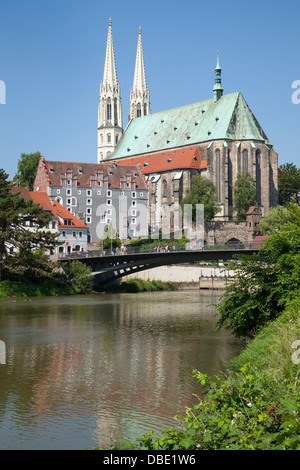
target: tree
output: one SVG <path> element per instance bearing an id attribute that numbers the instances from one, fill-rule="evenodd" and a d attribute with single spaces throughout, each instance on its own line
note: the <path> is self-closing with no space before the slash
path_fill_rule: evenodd
<path id="1" fill-rule="evenodd" d="M 217 203 L 216 186 L 209 180 L 205 178 L 200 175 L 197 175 L 192 178 L 191 185 L 191 189 L 186 191 L 186 196 L 182 199 L 181 204 L 182 209 L 184 210 L 184 204 L 192 204 L 192 216 L 193 220 L 196 220 L 196 204 L 204 204 L 204 221 L 211 221 L 214 217 L 220 210 L 215 204 Z"/>
<path id="2" fill-rule="evenodd" d="M 282 229 L 274 232 L 257 254 L 243 257 L 240 265 L 232 265 L 231 268 L 235 270 L 235 280 L 229 284 L 217 307 L 220 317 L 218 321 L 218 327 L 225 325 L 233 331 L 238 337 L 252 337 L 265 325 L 279 316 L 285 307 L 288 301 L 293 300 L 300 288 L 300 208 L 293 204 L 289 209 L 289 218 Z"/>
<path id="3" fill-rule="evenodd" d="M 18 194 L 12 191 L 12 184 L 7 181 L 8 175 L 0 168 L 0 283 L 3 278 L 3 267 L 6 272 L 15 273 L 21 275 L 28 275 L 32 278 L 39 279 L 42 275 L 51 276 L 51 270 L 48 257 L 45 255 L 45 251 L 53 248 L 56 244 L 57 235 L 44 230 L 51 219 L 51 215 L 43 210 L 39 205 L 33 204 L 32 200 L 27 201 Z"/>
<path id="4" fill-rule="evenodd" d="M 113 227 L 112 222 L 109 222 L 109 223 L 104 229 L 103 233 L 101 237 L 100 246 L 101 250 L 111 250 L 115 248 L 120 248 L 122 244 L 122 241 L 118 238 L 116 233 L 116 229 Z"/>
<path id="5" fill-rule="evenodd" d="M 29 154 L 22 153 L 20 158 L 18 162 L 18 170 L 14 178 L 14 184 L 20 187 L 28 187 L 32 192 L 38 164 L 41 155 L 39 151 L 37 152 Z"/>
<path id="6" fill-rule="evenodd" d="M 288 224 L 293 221 L 290 220 L 291 215 L 291 211 L 289 211 L 286 207 L 278 205 L 277 207 L 271 208 L 264 218 L 259 222 L 259 228 L 263 235 L 271 235 L 277 231 L 282 229 Z"/>
<path id="7" fill-rule="evenodd" d="M 255 182 L 250 173 L 239 173 L 234 184 L 234 188 L 233 195 L 234 203 L 233 207 L 237 214 L 237 220 L 242 221 L 246 219 L 246 214 L 248 210 L 251 206 L 255 204 L 256 193 Z"/>
<path id="8" fill-rule="evenodd" d="M 293 202 L 300 203 L 300 170 L 292 163 L 288 163 L 279 166 L 278 171 L 278 203 L 281 205 L 285 205 Z"/>
<path id="9" fill-rule="evenodd" d="M 83 294 L 84 293 L 88 293 L 92 292 L 94 284 L 92 275 L 92 271 L 90 267 L 77 260 L 73 260 L 63 265 L 63 269 L 66 276 L 66 281 L 73 286 L 77 293 Z"/>

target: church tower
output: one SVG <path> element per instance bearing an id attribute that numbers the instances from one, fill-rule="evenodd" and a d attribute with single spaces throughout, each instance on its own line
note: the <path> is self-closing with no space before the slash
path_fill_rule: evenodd
<path id="1" fill-rule="evenodd" d="M 140 26 L 139 31 L 136 58 L 134 75 L 133 86 L 131 90 L 130 99 L 129 116 L 129 120 L 139 117 L 151 114 L 150 107 L 150 100 L 149 89 L 147 88 L 143 52 L 141 30 Z"/>
<path id="2" fill-rule="evenodd" d="M 99 162 L 106 159 L 114 150 L 123 132 L 122 113 L 120 90 L 120 85 L 117 79 L 114 51 L 111 23 L 111 19 L 110 18 L 109 24 L 104 70 L 103 81 L 100 85 L 100 97 L 98 111 L 98 144 L 97 161 Z"/>
<path id="3" fill-rule="evenodd" d="M 220 99 L 223 94 L 223 87 L 221 81 L 221 69 L 219 63 L 219 50 L 217 53 L 217 64 L 215 70 L 215 82 L 213 90 L 214 100 L 214 102 L 216 102 Z"/>

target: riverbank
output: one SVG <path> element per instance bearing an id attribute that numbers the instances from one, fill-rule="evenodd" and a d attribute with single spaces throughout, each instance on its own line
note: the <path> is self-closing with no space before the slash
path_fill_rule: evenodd
<path id="1" fill-rule="evenodd" d="M 194 375 L 202 389 L 201 401 L 192 408 L 187 408 L 186 415 L 178 418 L 180 427 L 166 430 L 162 436 L 157 436 L 151 431 L 139 439 L 137 443 L 126 442 L 120 447 L 112 448 L 116 450 L 186 450 L 300 450 L 300 316 L 300 294 L 287 305 L 284 311 L 278 318 L 262 329 L 252 341 L 248 343 L 240 355 L 229 362 L 227 375 L 213 381 L 205 374 L 194 370 Z"/>
<path id="2" fill-rule="evenodd" d="M 5 281 L 0 282 L 0 298 L 15 298 L 36 297 L 53 296 L 68 295 L 72 295 L 79 294 L 73 286 L 60 286 L 50 281 L 44 281 L 39 283 L 25 282 L 23 281 L 21 282 L 5 280 Z"/>

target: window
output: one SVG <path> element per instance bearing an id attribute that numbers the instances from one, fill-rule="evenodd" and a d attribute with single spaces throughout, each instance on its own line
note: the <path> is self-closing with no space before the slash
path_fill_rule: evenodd
<path id="1" fill-rule="evenodd" d="M 101 190 L 98 190 L 97 193 L 97 195 L 101 195 Z"/>
<path id="2" fill-rule="evenodd" d="M 107 196 L 110 197 L 111 197 L 112 193 L 111 195 L 111 190 L 107 190 Z"/>
<path id="3" fill-rule="evenodd" d="M 64 237 L 66 236 L 66 232 L 64 230 L 62 233 L 63 238 Z"/>
<path id="4" fill-rule="evenodd" d="M 143 197 L 143 192 L 140 192 L 140 197 Z"/>
<path id="5" fill-rule="evenodd" d="M 92 212 L 91 208 L 87 208 L 86 211 L 86 213 L 90 215 Z"/>
<path id="6" fill-rule="evenodd" d="M 92 205 L 92 199 L 87 199 L 86 201 L 87 205 Z"/>
<path id="7" fill-rule="evenodd" d="M 111 199 L 108 199 L 107 201 L 107 205 L 111 205 L 111 201 L 112 203 Z"/>
<path id="8" fill-rule="evenodd" d="M 231 152 L 229 148 L 228 150 L 228 202 L 229 206 L 232 206 L 233 204 L 233 198 L 232 181 L 232 165 Z"/>
<path id="9" fill-rule="evenodd" d="M 261 205 L 261 154 L 260 150 L 256 150 L 256 196 L 257 204 L 260 205 Z"/>
<path id="10" fill-rule="evenodd" d="M 71 199 L 69 199 L 71 198 L 67 199 L 67 204 L 70 205 L 71 205 Z"/>
<path id="11" fill-rule="evenodd" d="M 72 194 L 72 190 L 71 189 L 67 189 L 67 195 L 71 195 Z"/>
<path id="12" fill-rule="evenodd" d="M 111 107 L 111 103 L 109 102 L 108 101 L 107 108 L 107 120 L 111 120 L 112 116 L 111 110 L 112 111 Z"/>
<path id="13" fill-rule="evenodd" d="M 136 198 L 136 192 L 132 192 L 132 198 Z"/>
<path id="14" fill-rule="evenodd" d="M 87 190 L 87 196 L 91 196 L 91 190 Z"/>
<path id="15" fill-rule="evenodd" d="M 136 207 L 136 201 L 132 201 L 132 206 L 135 207 Z"/>
<path id="16" fill-rule="evenodd" d="M 165 180 L 163 180 L 162 185 L 162 195 L 163 197 L 167 197 L 167 181 Z"/>
<path id="17" fill-rule="evenodd" d="M 244 149 L 242 153 L 242 172 L 248 172 L 248 150 L 246 149 Z"/>
<path id="18" fill-rule="evenodd" d="M 136 219 L 134 218 L 132 218 L 131 221 L 132 224 L 136 224 Z"/>
<path id="19" fill-rule="evenodd" d="M 215 151 L 215 168 L 216 166 L 215 173 L 215 177 L 217 192 L 217 201 L 220 202 L 221 200 L 221 177 L 220 158 L 220 151 L 221 150 L 217 149 Z"/>
<path id="20" fill-rule="evenodd" d="M 83 234 L 80 230 L 79 233 L 79 237 L 82 238 Z"/>
<path id="21" fill-rule="evenodd" d="M 57 189 L 57 194 L 60 194 L 60 189 Z"/>
<path id="22" fill-rule="evenodd" d="M 86 219 L 86 223 L 90 224 L 92 222 L 92 218 L 91 217 L 87 217 Z"/>
<path id="23" fill-rule="evenodd" d="M 108 134 L 107 137 L 107 143 L 111 143 L 111 134 Z"/>
<path id="24" fill-rule="evenodd" d="M 74 231 L 73 233 L 73 237 L 76 238 L 76 232 Z"/>

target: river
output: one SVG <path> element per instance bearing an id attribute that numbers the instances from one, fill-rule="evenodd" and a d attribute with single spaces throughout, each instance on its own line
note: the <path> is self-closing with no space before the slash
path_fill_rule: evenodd
<path id="1" fill-rule="evenodd" d="M 158 433 L 175 425 L 175 414 L 184 414 L 185 407 L 195 405 L 201 389 L 192 375 L 194 368 L 213 377 L 225 371 L 228 360 L 240 352 L 242 345 L 226 330 L 216 331 L 215 308 L 208 305 L 217 302 L 220 294 L 215 291 L 188 290 L 184 291 L 129 294 L 110 294 L 22 299 L 1 299 L 0 304 L 0 340 L 6 344 L 5 364 L 0 364 L 0 449 L 15 450 L 79 450 L 110 446 L 126 439 L 133 441 L 151 428 Z"/>

